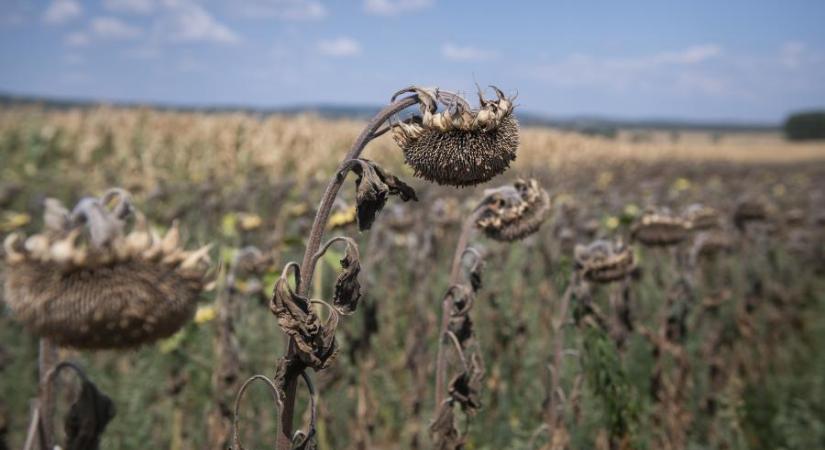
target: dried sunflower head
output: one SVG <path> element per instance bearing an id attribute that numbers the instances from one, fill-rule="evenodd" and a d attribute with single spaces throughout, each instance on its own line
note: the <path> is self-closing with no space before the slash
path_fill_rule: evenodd
<path id="1" fill-rule="evenodd" d="M 149 229 L 143 216 L 133 211 L 128 193 L 115 188 L 100 198 L 85 198 L 70 212 L 56 200 L 46 200 L 45 230 L 26 239 L 16 234 L 9 235 L 4 243 L 7 265 L 5 285 L 5 298 L 18 320 L 36 335 L 49 338 L 59 345 L 87 349 L 126 348 L 150 342 L 171 335 L 193 317 L 197 299 L 205 286 L 209 263 L 207 246 L 195 251 L 187 251 L 181 247 L 180 233 L 176 223 L 162 238 Z M 135 226 L 128 233 L 126 219 L 136 215 Z"/>
<path id="2" fill-rule="evenodd" d="M 768 219 L 768 207 L 767 202 L 763 197 L 750 194 L 746 194 L 738 200 L 734 212 L 733 220 L 737 228 L 742 229 L 749 223 L 764 221 Z"/>
<path id="3" fill-rule="evenodd" d="M 574 253 L 576 268 L 586 280 L 598 283 L 608 283 L 622 279 L 631 274 L 635 266 L 632 251 L 620 242 L 615 242 L 603 240 L 598 240 L 588 245 L 576 245 Z"/>
<path id="4" fill-rule="evenodd" d="M 502 91 L 494 87 L 497 99 L 488 100 L 479 92 L 480 105 L 479 109 L 472 109 L 466 100 L 455 94 L 435 89 L 413 87 L 397 93 L 414 92 L 420 100 L 421 114 L 393 126 L 393 138 L 403 151 L 406 161 L 414 170 L 416 176 L 444 185 L 467 186 L 483 183 L 504 172 L 515 158 L 519 142 L 519 126 L 513 114 L 514 105 L 512 99 L 505 96 Z M 442 112 L 438 112 L 439 104 L 444 107 Z"/>
<path id="5" fill-rule="evenodd" d="M 477 210 L 476 226 L 482 230 L 490 238 L 501 241 L 512 241 L 522 239 L 538 230 L 550 213 L 550 199 L 548 193 L 540 187 L 535 179 L 517 181 L 513 184 L 485 191 L 485 196 Z"/>
<path id="6" fill-rule="evenodd" d="M 684 219 L 675 216 L 666 208 L 647 210 L 631 228 L 631 237 L 636 240 L 647 246 L 669 246 L 678 244 L 687 238 L 689 229 L 688 224 Z"/>
<path id="7" fill-rule="evenodd" d="M 716 228 L 720 226 L 720 215 L 716 209 L 700 204 L 690 204 L 684 211 L 682 217 L 692 230 L 704 230 Z"/>

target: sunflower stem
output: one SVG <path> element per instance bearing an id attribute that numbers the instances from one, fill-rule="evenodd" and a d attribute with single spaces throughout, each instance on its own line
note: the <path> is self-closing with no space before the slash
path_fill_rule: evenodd
<path id="1" fill-rule="evenodd" d="M 315 216 L 306 247 L 301 267 L 301 282 L 297 289 L 299 295 L 307 295 L 313 277 L 314 267 L 317 260 L 314 255 L 318 252 L 333 204 L 348 172 L 352 167 L 350 161 L 358 158 L 368 143 L 377 136 L 376 131 L 394 115 L 405 109 L 418 103 L 419 99 L 416 94 L 393 101 L 376 114 L 362 131 L 342 161 L 326 188 Z M 277 450 L 289 450 L 292 445 L 293 421 L 298 377 L 304 372 L 305 368 L 298 358 L 294 358 L 294 343 L 291 337 L 287 345 L 286 358 L 290 365 L 285 372 L 283 383 L 283 412 L 281 416 L 281 424 L 276 446 Z"/>
<path id="2" fill-rule="evenodd" d="M 442 313 L 439 334 L 438 346 L 436 362 L 436 376 L 435 399 L 436 410 L 443 402 L 445 397 L 446 363 L 446 353 L 445 344 L 448 338 L 450 320 L 453 310 L 454 302 L 453 295 L 449 294 L 444 297 L 442 304 Z M 451 287 L 460 284 L 461 268 L 461 262 L 469 243 L 470 238 L 474 233 L 476 229 L 476 222 L 482 210 L 483 209 L 477 209 L 463 222 L 462 231 L 459 237 L 454 255 L 450 276 L 449 285 Z"/>

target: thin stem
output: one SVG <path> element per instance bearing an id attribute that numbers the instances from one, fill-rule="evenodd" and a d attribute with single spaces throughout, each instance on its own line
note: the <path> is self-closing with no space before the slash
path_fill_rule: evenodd
<path id="1" fill-rule="evenodd" d="M 310 284 L 313 273 L 311 262 L 312 256 L 318 251 L 332 206 L 345 178 L 346 173 L 351 167 L 351 165 L 344 170 L 336 171 L 336 175 L 329 183 L 323 195 L 317 211 L 306 247 L 302 265 L 302 286 L 306 289 Z M 386 107 L 373 117 L 358 137 L 351 148 L 342 161 L 342 170 L 348 161 L 358 158 L 368 143 L 373 139 L 375 131 L 393 115 L 419 102 L 418 96 L 409 96 L 396 101 Z M 299 294 L 306 295 L 305 290 Z M 340 176 L 342 171 L 344 176 Z"/>
<path id="2" fill-rule="evenodd" d="M 436 365 L 435 405 L 441 405 L 445 397 L 446 363 L 446 354 L 444 346 L 449 327 L 450 319 L 453 309 L 454 297 L 451 292 L 444 296 L 442 303 L 442 311 L 441 324 L 439 332 Z M 454 255 L 450 277 L 450 287 L 459 284 L 461 272 L 461 264 L 462 258 L 466 250 L 471 236 L 475 230 L 475 224 L 481 210 L 477 209 L 466 219 L 462 227 L 462 231 L 459 237 Z"/>
<path id="3" fill-rule="evenodd" d="M 44 438 L 41 444 L 43 449 L 51 449 L 54 445 L 54 424 L 55 400 L 53 383 L 50 382 L 50 376 L 57 363 L 58 356 L 57 351 L 57 347 L 49 340 L 45 338 L 41 338 L 39 344 L 39 361 L 38 361 L 40 377 L 39 392 L 40 421 L 43 429 Z"/>
<path id="4" fill-rule="evenodd" d="M 563 395 L 563 391 L 561 391 L 560 380 L 564 354 L 564 334 L 563 329 L 574 287 L 577 282 L 576 274 L 574 272 L 563 294 L 558 307 L 558 314 L 552 325 L 554 338 L 553 361 L 552 370 L 550 371 L 551 377 L 550 396 L 548 406 L 548 413 L 547 424 L 549 432 L 552 436 L 557 427 L 558 415 L 558 398 L 557 391 Z"/>
<path id="5" fill-rule="evenodd" d="M 311 283 L 314 270 L 313 257 L 318 251 L 334 201 L 352 165 L 349 161 L 358 158 L 368 143 L 376 136 L 375 134 L 384 123 L 396 114 L 420 101 L 417 95 L 411 95 L 397 100 L 393 99 L 392 103 L 377 113 L 368 123 L 343 159 L 335 175 L 330 181 L 327 186 L 318 207 L 306 246 L 301 266 L 301 282 L 297 288 L 299 295 L 306 295 Z M 290 338 L 287 347 L 287 360 L 293 362 L 293 367 L 289 367 L 284 375 L 283 388 L 283 412 L 281 416 L 281 425 L 276 447 L 280 450 L 286 450 L 292 447 L 291 435 L 293 428 L 293 420 L 297 387 L 297 377 L 305 370 L 295 358 L 290 358 L 294 353 L 294 340 Z"/>

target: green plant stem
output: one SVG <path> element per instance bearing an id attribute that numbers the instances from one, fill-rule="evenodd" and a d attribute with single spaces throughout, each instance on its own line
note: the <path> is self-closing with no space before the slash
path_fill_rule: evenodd
<path id="1" fill-rule="evenodd" d="M 375 136 L 380 127 L 394 115 L 403 110 L 418 103 L 418 97 L 414 95 L 399 99 L 384 108 L 373 117 L 358 137 L 342 161 L 335 175 L 330 181 L 325 190 L 316 213 L 306 247 L 301 267 L 301 283 L 297 288 L 299 295 L 306 295 L 311 284 L 314 270 L 314 255 L 318 252 L 333 204 L 351 166 L 348 161 L 358 158 L 366 146 Z M 291 447 L 293 427 L 293 419 L 298 377 L 306 368 L 295 358 L 291 358 L 294 353 L 294 342 L 291 338 L 287 344 L 286 357 L 291 364 L 285 372 L 283 384 L 283 412 L 281 416 L 281 424 L 276 446 L 277 450 L 287 450 Z"/>

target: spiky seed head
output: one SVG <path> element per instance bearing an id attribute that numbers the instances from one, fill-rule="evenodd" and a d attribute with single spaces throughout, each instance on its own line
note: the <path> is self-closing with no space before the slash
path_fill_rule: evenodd
<path id="1" fill-rule="evenodd" d="M 716 228 L 720 226 L 720 213 L 714 208 L 700 204 L 690 204 L 684 211 L 682 217 L 690 228 L 693 230 L 706 230 Z"/>
<path id="2" fill-rule="evenodd" d="M 604 284 L 623 279 L 630 275 L 635 267 L 633 253 L 629 248 L 618 241 L 597 240 L 586 246 L 577 244 L 574 251 L 574 257 L 577 269 L 585 279 L 592 282 Z"/>
<path id="3" fill-rule="evenodd" d="M 479 95 L 481 102 L 479 109 L 472 109 L 465 100 L 450 92 L 417 88 L 412 89 L 421 101 L 421 114 L 393 127 L 393 138 L 403 151 L 406 161 L 414 170 L 416 176 L 442 185 L 469 186 L 485 182 L 504 172 L 515 158 L 519 142 L 519 126 L 512 113 L 514 108 L 512 99 L 506 97 L 502 91 L 494 87 L 498 99 L 488 100 Z M 439 103 L 445 107 L 444 112 L 438 112 Z"/>
<path id="4" fill-rule="evenodd" d="M 18 320 L 35 335 L 49 338 L 59 345 L 84 349 L 128 348 L 170 336 L 191 319 L 195 311 L 195 304 L 207 281 L 208 261 L 208 247 L 189 252 L 180 246 L 178 226 L 174 225 L 162 238 L 149 230 L 145 221 L 139 217 L 133 229 L 127 233 L 124 221 L 101 203 L 85 199 L 64 222 L 58 213 L 65 210 L 56 200 L 47 204 L 46 230 L 27 239 L 13 234 L 5 240 L 6 260 L 5 299 Z M 56 224 L 64 227 L 61 231 L 55 228 Z"/>
<path id="5" fill-rule="evenodd" d="M 517 181 L 513 184 L 485 191 L 485 197 L 479 206 L 479 213 L 476 225 L 490 238 L 501 241 L 509 241 L 520 240 L 537 231 L 550 214 L 550 199 L 548 193 L 540 187 L 535 179 Z"/>
<path id="6" fill-rule="evenodd" d="M 689 230 L 688 223 L 683 219 L 674 215 L 667 208 L 651 209 L 647 210 L 631 228 L 631 238 L 647 246 L 670 246 L 678 244 L 687 238 Z"/>

